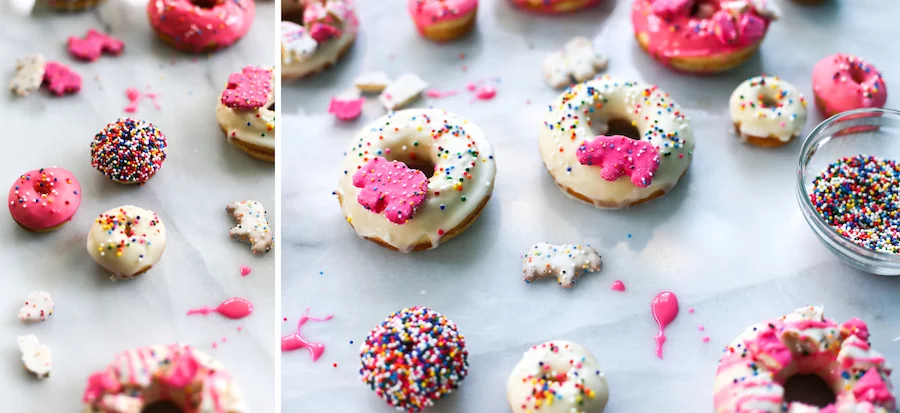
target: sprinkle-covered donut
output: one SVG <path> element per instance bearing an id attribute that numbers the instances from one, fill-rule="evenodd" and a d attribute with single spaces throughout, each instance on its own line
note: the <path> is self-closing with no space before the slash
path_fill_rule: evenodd
<path id="1" fill-rule="evenodd" d="M 600 0 L 510 0 L 516 6 L 528 10 L 540 13 L 555 14 L 573 12 L 581 10 L 598 4 Z"/>
<path id="2" fill-rule="evenodd" d="M 182 51 L 194 53 L 212 52 L 229 46 L 241 39 L 249 30 L 255 15 L 255 0 L 150 0 L 147 4 L 147 10 L 151 26 L 159 37 L 165 42 Z"/>
<path id="3" fill-rule="evenodd" d="M 231 74 L 215 110 L 216 118 L 228 141 L 254 158 L 271 162 L 275 162 L 275 101 L 273 68 L 247 66 L 240 72 Z"/>
<path id="4" fill-rule="evenodd" d="M 9 209 L 12 217 L 20 226 L 29 231 L 38 232 L 48 232 L 59 228 L 71 219 L 81 204 L 81 189 L 79 183 L 72 173 L 64 169 L 56 167 L 38 169 L 27 172 L 19 177 L 10 188 L 8 199 Z"/>
<path id="5" fill-rule="evenodd" d="M 347 220 L 359 236 L 376 242 L 384 246 L 404 252 L 434 248 L 462 232 L 475 221 L 491 196 L 496 171 L 492 148 L 480 128 L 454 114 L 434 109 L 408 109 L 389 113 L 366 126 L 352 142 L 346 153 L 336 193 Z"/>
<path id="6" fill-rule="evenodd" d="M 284 16 L 287 20 L 281 22 L 282 77 L 290 79 L 303 77 L 314 74 L 334 64 L 352 45 L 356 38 L 359 23 L 353 2 L 349 0 L 306 0 L 305 5 L 302 0 L 297 6 L 300 16 Z"/>
<path id="7" fill-rule="evenodd" d="M 686 171 L 691 162 L 694 140 L 689 120 L 667 93 L 654 86 L 606 77 L 571 86 L 555 101 L 550 105 L 539 133 L 539 149 L 543 162 L 559 187 L 568 195 L 602 208 L 620 208 L 648 201 L 663 195 L 674 187 Z M 635 136 L 603 136 L 610 132 L 626 132 Z"/>
<path id="8" fill-rule="evenodd" d="M 167 141 L 165 135 L 149 122 L 128 118 L 121 118 L 115 122 L 108 125 L 95 136 L 91 145 L 91 165 L 113 181 L 124 184 L 142 184 L 148 181 L 161 167 L 166 157 Z"/>
<path id="9" fill-rule="evenodd" d="M 515 413 L 568 413 L 572 412 L 589 413 L 599 413 L 603 411 L 608 401 L 608 387 L 598 362 L 588 349 L 579 344 L 563 340 L 554 340 L 531 347 L 513 369 L 507 381 L 507 393 L 510 409 Z"/>
<path id="10" fill-rule="evenodd" d="M 823 317 L 823 307 L 804 307 L 786 316 L 756 324 L 748 328 L 727 347 L 718 365 L 715 383 L 714 402 L 715 413 L 753 412 L 758 413 L 809 412 L 850 412 L 887 413 L 895 411 L 896 405 L 889 376 L 892 371 L 883 356 L 872 350 L 868 341 L 869 333 L 865 323 L 855 318 L 842 324 Z M 834 403 L 821 409 L 798 401 L 788 402 L 784 399 L 784 385 L 789 378 L 799 374 L 815 374 L 827 384 L 836 396 Z"/>
<path id="11" fill-rule="evenodd" d="M 437 41 L 449 41 L 465 35 L 471 31 L 475 25 L 478 6 L 478 0 L 408 0 L 408 10 L 419 33 L 426 38 Z"/>
<path id="12" fill-rule="evenodd" d="M 245 413 L 248 409 L 240 390 L 230 374 L 221 363 L 208 355 L 189 346 L 178 344 L 165 346 L 150 346 L 122 352 L 103 370 L 91 374 L 82 398 L 85 413 L 135 413 L 144 411 L 146 407 L 159 402 L 173 403 L 182 413 Z"/>
<path id="13" fill-rule="evenodd" d="M 372 329 L 360 349 L 361 365 L 360 372 L 362 381 L 391 406 L 406 412 L 415 413 L 433 405 L 435 401 L 448 395 L 457 388 L 467 374 L 468 365 L 465 338 L 458 332 L 455 324 L 439 313 L 425 307 L 414 307 L 404 309 L 392 314 L 379 325 Z"/>
<path id="14" fill-rule="evenodd" d="M 800 134 L 803 130 L 807 114 L 805 98 L 793 85 L 777 77 L 763 75 L 747 79 L 738 86 L 731 95 L 729 107 L 732 121 L 736 132 L 743 141 L 762 147 L 774 147 L 784 145 Z"/>
<path id="15" fill-rule="evenodd" d="M 883 108 L 887 99 L 887 91 L 886 84 L 880 72 L 873 66 L 859 57 L 841 54 L 836 54 L 822 59 L 814 66 L 812 74 L 813 89 L 817 108 L 826 116 L 831 116 L 846 111 L 863 108 Z"/>
<path id="16" fill-rule="evenodd" d="M 111 209 L 101 214 L 95 219 L 87 238 L 87 249 L 92 258 L 100 265 L 113 273 L 115 277 L 125 279 L 135 277 L 149 270 L 159 259 L 165 248 L 166 228 L 157 213 L 130 205 Z"/>

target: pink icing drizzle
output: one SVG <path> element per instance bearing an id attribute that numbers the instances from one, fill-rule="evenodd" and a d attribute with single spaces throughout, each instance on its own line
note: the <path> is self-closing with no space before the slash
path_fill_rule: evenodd
<path id="1" fill-rule="evenodd" d="M 250 267 L 245 265 L 241 265 L 240 268 L 240 272 L 241 276 L 246 276 L 250 274 L 251 273 L 251 269 Z"/>
<path id="2" fill-rule="evenodd" d="M 282 337 L 281 346 L 282 352 L 287 352 L 297 350 L 306 347 L 309 351 L 313 362 L 317 361 L 324 352 L 325 348 L 324 344 L 310 342 L 303 337 L 300 330 L 304 324 L 309 321 L 329 321 L 332 317 L 330 314 L 322 318 L 313 318 L 308 316 L 309 308 L 302 314 L 297 326 L 297 331 L 290 335 Z"/>
<path id="3" fill-rule="evenodd" d="M 665 291 L 659 294 L 651 301 L 651 312 L 658 325 L 659 331 L 655 338 L 656 344 L 656 354 L 661 360 L 663 357 L 663 345 L 666 340 L 664 332 L 665 328 L 675 319 L 678 313 L 678 305 L 677 298 L 674 293 Z"/>
<path id="4" fill-rule="evenodd" d="M 441 91 L 432 89 L 426 90 L 426 95 L 431 98 L 443 98 L 457 95 L 458 91 L 453 90 L 445 91 Z"/>
<path id="5" fill-rule="evenodd" d="M 887 89 L 881 73 L 873 66 L 859 57 L 841 54 L 836 54 L 822 59 L 814 66 L 812 74 L 813 89 L 819 101 L 825 105 L 818 109 L 828 116 L 854 109 L 869 107 L 881 108 L 885 105 L 887 98 Z"/>
<path id="6" fill-rule="evenodd" d="M 893 405 L 894 398 L 890 391 L 885 384 L 876 368 L 870 368 L 855 384 L 852 391 L 857 400 L 866 401 L 877 404 L 888 404 Z"/>
<path id="7" fill-rule="evenodd" d="M 178 49 L 193 52 L 213 51 L 231 45 L 245 35 L 250 28 L 255 15 L 255 2 L 251 0 L 213 0 L 211 9 L 195 5 L 189 0 L 150 0 L 146 6 L 151 26 L 161 36 L 172 41 Z"/>
<path id="8" fill-rule="evenodd" d="M 246 299 L 237 297 L 226 300 L 214 309 L 205 306 L 200 308 L 192 309 L 187 312 L 187 315 L 194 315 L 196 314 L 207 315 L 213 312 L 218 313 L 230 319 L 239 319 L 249 316 L 253 310 L 252 304 Z"/>
<path id="9" fill-rule="evenodd" d="M 80 91 L 82 84 L 81 76 L 67 66 L 58 62 L 47 62 L 45 67 L 44 80 L 49 90 L 55 95 L 60 96 L 67 94 L 73 94 Z"/>
<path id="10" fill-rule="evenodd" d="M 246 110 L 258 109 L 264 106 L 268 102 L 268 97 L 272 90 L 272 70 L 253 66 L 243 67 L 241 72 L 231 74 L 228 79 L 227 87 L 223 92 L 221 98 L 221 102 L 225 105 L 231 108 Z"/>
<path id="11" fill-rule="evenodd" d="M 625 286 L 623 282 L 619 280 L 615 280 L 611 287 L 611 290 L 622 292 L 626 291 L 625 290 Z"/>
<path id="12" fill-rule="evenodd" d="M 659 166 L 660 157 L 654 145 L 644 141 L 631 139 L 621 135 L 613 136 L 598 136 L 591 141 L 583 141 L 577 152 L 577 158 L 582 165 L 597 166 L 601 168 L 600 176 L 607 181 L 614 181 L 623 176 L 629 176 L 633 184 L 642 188 L 650 185 L 654 174 Z"/>
<path id="13" fill-rule="evenodd" d="M 68 50 L 75 58 L 87 61 L 96 61 L 104 51 L 111 55 L 118 55 L 123 51 L 125 44 L 120 40 L 100 32 L 94 29 L 89 29 L 84 39 L 72 35 L 68 39 Z"/>
<path id="14" fill-rule="evenodd" d="M 477 99 L 482 100 L 489 100 L 493 99 L 496 95 L 497 91 L 495 87 L 491 85 L 483 85 L 475 91 L 475 95 Z"/>
<path id="15" fill-rule="evenodd" d="M 70 220 L 80 206 L 81 198 L 81 189 L 79 183 L 72 173 L 64 169 L 55 167 L 38 169 L 27 172 L 19 177 L 14 183 L 10 189 L 8 197 L 8 204 L 11 215 L 21 225 L 30 229 L 42 229 L 54 227 Z"/>
<path id="16" fill-rule="evenodd" d="M 408 0 L 408 11 L 412 18 L 418 30 L 422 33 L 426 28 L 441 22 L 460 18 L 476 10 L 478 4 L 478 0 Z"/>
<path id="17" fill-rule="evenodd" d="M 129 104 L 124 110 L 125 112 L 130 113 L 135 113 L 140 102 L 144 97 L 149 98 L 156 109 L 158 110 L 162 109 L 157 100 L 158 95 L 152 92 L 142 93 L 135 88 L 126 88 L 126 96 L 129 100 Z"/>
<path id="18" fill-rule="evenodd" d="M 353 183 L 355 187 L 362 188 L 357 198 L 359 203 L 366 208 L 376 213 L 384 213 L 386 218 L 395 224 L 402 225 L 413 217 L 417 209 L 425 200 L 428 188 L 428 179 L 422 171 L 408 168 L 405 163 L 398 161 L 389 162 L 381 157 L 375 157 L 355 173 L 353 177 Z"/>
<path id="19" fill-rule="evenodd" d="M 361 114 L 365 102 L 365 98 L 361 97 L 357 99 L 347 100 L 340 100 L 337 98 L 332 98 L 330 102 L 328 112 L 335 115 L 338 119 L 345 120 L 350 120 L 358 118 Z"/>

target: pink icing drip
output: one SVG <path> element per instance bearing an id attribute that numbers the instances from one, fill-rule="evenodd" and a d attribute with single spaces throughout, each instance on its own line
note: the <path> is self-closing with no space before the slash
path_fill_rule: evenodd
<path id="1" fill-rule="evenodd" d="M 710 341 L 710 338 L 708 336 L 704 336 L 702 339 L 703 342 L 706 343 Z"/>
<path id="2" fill-rule="evenodd" d="M 68 50 L 72 56 L 78 59 L 86 61 L 96 61 L 104 51 L 111 55 L 119 55 L 123 50 L 125 45 L 122 41 L 93 29 L 89 29 L 84 39 L 79 38 L 71 35 L 68 39 Z"/>
<path id="3" fill-rule="evenodd" d="M 200 368 L 200 365 L 190 352 L 185 352 L 173 357 L 171 361 L 172 367 L 168 370 L 168 374 L 160 378 L 162 383 L 170 387 L 177 388 L 184 388 L 194 381 Z"/>
<path id="4" fill-rule="evenodd" d="M 365 98 L 361 97 L 357 99 L 347 100 L 340 100 L 337 98 L 332 98 L 330 102 L 328 112 L 335 115 L 338 119 L 345 120 L 350 120 L 358 118 L 361 114 L 365 102 Z"/>
<path id="5" fill-rule="evenodd" d="M 431 26 L 445 21 L 457 19 L 464 17 L 477 10 L 478 0 L 408 0 L 408 11 L 412 18 L 417 28 L 421 32 Z"/>
<path id="6" fill-rule="evenodd" d="M 44 77 L 44 82 L 52 93 L 58 96 L 76 93 L 80 91 L 82 84 L 81 76 L 67 66 L 58 62 L 51 62 L 46 63 Z"/>
<path id="7" fill-rule="evenodd" d="M 135 113 L 140 102 L 144 97 L 149 98 L 156 109 L 158 110 L 162 109 L 157 100 L 158 95 L 152 92 L 142 93 L 135 88 L 126 88 L 126 96 L 129 100 L 129 104 L 124 110 L 125 112 L 130 113 Z"/>
<path id="8" fill-rule="evenodd" d="M 678 305 L 677 298 L 674 293 L 665 291 L 659 294 L 651 301 L 651 312 L 658 325 L 659 331 L 655 338 L 656 344 L 656 354 L 661 360 L 663 357 L 663 345 L 666 340 L 664 332 L 666 327 L 675 319 L 678 313 Z"/>
<path id="9" fill-rule="evenodd" d="M 432 89 L 426 90 L 426 95 L 431 98 L 443 98 L 457 95 L 458 91 L 453 90 L 445 91 L 441 91 Z"/>
<path id="10" fill-rule="evenodd" d="M 384 213 L 386 218 L 396 224 L 401 225 L 412 219 L 418 207 L 425 201 L 428 188 L 428 179 L 422 171 L 408 168 L 405 163 L 398 161 L 389 162 L 381 157 L 375 157 L 355 173 L 353 177 L 353 183 L 355 187 L 362 188 L 357 198 L 359 203 L 366 208 L 376 213 Z"/>
<path id="11" fill-rule="evenodd" d="M 475 91 L 475 95 L 477 99 L 482 100 L 489 100 L 493 99 L 496 95 L 497 91 L 495 87 L 491 85 L 483 85 Z"/>
<path id="12" fill-rule="evenodd" d="M 327 321 L 331 319 L 331 314 L 322 318 L 312 318 L 307 315 L 309 308 L 302 314 L 297 326 L 297 331 L 293 334 L 282 337 L 281 346 L 282 352 L 294 351 L 306 347 L 309 351 L 313 362 L 317 361 L 324 352 L 325 348 L 324 344 L 310 342 L 303 337 L 301 333 L 301 327 L 309 321 Z"/>
<path id="13" fill-rule="evenodd" d="M 623 282 L 619 280 L 615 280 L 611 287 L 611 290 L 623 292 L 625 291 L 625 286 Z"/>
<path id="14" fill-rule="evenodd" d="M 187 315 L 194 315 L 196 314 L 207 315 L 213 312 L 216 312 L 230 319 L 239 319 L 250 315 L 253 310 L 252 304 L 246 299 L 237 297 L 226 300 L 214 309 L 205 306 L 200 308 L 192 309 L 187 312 Z"/>
<path id="15" fill-rule="evenodd" d="M 600 174 L 602 178 L 608 181 L 614 181 L 623 176 L 629 176 L 633 184 L 642 188 L 650 185 L 653 177 L 659 165 L 660 158 L 657 149 L 651 144 L 644 141 L 631 139 L 621 135 L 613 136 L 598 136 L 591 141 L 583 141 L 577 152 L 577 158 L 582 165 L 597 166 L 601 168 Z"/>
<path id="16" fill-rule="evenodd" d="M 253 66 L 248 66 L 243 68 L 241 72 L 231 74 L 228 79 L 227 87 L 223 92 L 221 98 L 221 102 L 228 107 L 236 109 L 249 110 L 261 108 L 267 103 L 268 97 L 272 90 L 272 70 Z"/>
<path id="17" fill-rule="evenodd" d="M 151 27 L 163 37 L 171 40 L 178 49 L 193 52 L 213 51 L 233 44 L 248 32 L 255 16 L 255 2 L 251 0 L 217 0 L 212 8 L 203 8 L 185 0 L 149 0 L 146 5 Z"/>
<path id="18" fill-rule="evenodd" d="M 240 274 L 245 277 L 251 273 L 251 269 L 250 267 L 245 265 L 241 265 L 240 268 Z"/>

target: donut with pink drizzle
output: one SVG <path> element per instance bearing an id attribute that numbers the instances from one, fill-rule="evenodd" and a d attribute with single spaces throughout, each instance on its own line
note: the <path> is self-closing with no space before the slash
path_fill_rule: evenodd
<path id="1" fill-rule="evenodd" d="M 716 73 L 726 71 L 738 66 L 751 57 L 762 41 L 771 22 L 779 17 L 769 0 L 635 0 L 632 7 L 632 20 L 636 38 L 643 49 L 659 62 L 678 71 L 693 73 Z"/>
<path id="2" fill-rule="evenodd" d="M 89 376 L 88 382 L 82 398 L 85 413 L 141 413 L 146 407 L 159 402 L 169 402 L 185 413 L 246 413 L 248 409 L 238 386 L 222 364 L 204 353 L 185 345 L 173 344 L 166 346 L 153 346 L 130 350 L 118 354 L 108 367 Z"/>
<path id="3" fill-rule="evenodd" d="M 599 0 L 510 0 L 516 6 L 530 11 L 547 14 L 554 14 L 574 12 L 599 4 Z"/>
<path id="4" fill-rule="evenodd" d="M 864 60 L 856 56 L 841 54 L 835 54 L 822 59 L 814 66 L 812 74 L 813 89 L 817 108 L 826 116 L 832 116 L 838 113 L 850 110 L 864 108 L 883 108 L 887 99 L 887 90 L 885 82 L 880 72 L 873 66 Z"/>
<path id="5" fill-rule="evenodd" d="M 20 226 L 29 231 L 36 232 L 48 232 L 59 228 L 71 219 L 79 207 L 82 199 L 80 184 L 70 171 L 56 167 L 38 169 L 27 172 L 19 177 L 10 188 L 8 199 L 9 210 L 13 218 Z"/>
<path id="6" fill-rule="evenodd" d="M 408 10 L 420 34 L 429 39 L 437 41 L 449 41 L 463 36 L 470 32 L 475 26 L 478 4 L 478 0 L 408 0 Z"/>
<path id="7" fill-rule="evenodd" d="M 146 5 L 151 27 L 163 41 L 184 52 L 197 53 L 212 52 L 232 45 L 247 34 L 255 16 L 255 4 L 253 0 L 150 0 Z"/>
<path id="8" fill-rule="evenodd" d="M 282 3 L 285 20 L 281 22 L 281 38 L 282 78 L 287 79 L 301 78 L 315 74 L 335 64 L 350 48 L 356 39 L 359 25 L 353 0 L 299 0 L 287 0 Z"/>
<path id="9" fill-rule="evenodd" d="M 798 309 L 786 316 L 756 324 L 748 328 L 726 348 L 718 366 L 714 394 L 715 413 L 804 413 L 823 412 L 884 413 L 895 412 L 896 404 L 890 380 L 891 369 L 885 359 L 871 348 L 868 342 L 869 334 L 866 324 L 855 318 L 842 324 L 824 317 L 823 308 L 810 306 Z M 788 402 L 784 396 L 784 383 L 794 375 L 815 374 L 830 387 L 836 400 L 822 409 L 798 401 Z"/>

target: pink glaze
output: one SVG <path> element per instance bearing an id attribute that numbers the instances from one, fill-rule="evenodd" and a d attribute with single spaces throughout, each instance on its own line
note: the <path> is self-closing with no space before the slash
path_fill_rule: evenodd
<path id="1" fill-rule="evenodd" d="M 688 312 L 692 314 L 695 312 L 694 308 L 688 308 Z"/>
<path id="2" fill-rule="evenodd" d="M 625 286 L 623 282 L 619 280 L 615 280 L 611 287 L 611 290 L 622 292 L 626 291 L 625 290 Z"/>
<path id="3" fill-rule="evenodd" d="M 869 369 L 857 383 L 853 388 L 852 391 L 857 400 L 866 401 L 873 403 L 884 404 L 894 404 L 894 398 L 890 390 L 884 382 L 876 369 Z"/>
<path id="4" fill-rule="evenodd" d="M 873 66 L 859 57 L 841 54 L 836 54 L 822 59 L 814 66 L 812 74 L 813 89 L 816 97 L 818 109 L 826 116 L 831 116 L 838 113 L 859 108 L 883 108 L 887 99 L 887 88 L 881 73 Z"/>
<path id="5" fill-rule="evenodd" d="M 457 95 L 458 91 L 453 90 L 445 91 L 441 91 L 433 89 L 430 89 L 425 92 L 429 98 L 443 98 Z"/>
<path id="6" fill-rule="evenodd" d="M 654 174 L 659 166 L 660 158 L 658 152 L 653 144 L 644 141 L 631 139 L 621 135 L 613 136 L 598 136 L 591 141 L 583 141 L 577 152 L 577 158 L 582 165 L 597 166 L 601 168 L 600 174 L 602 178 L 608 181 L 614 181 L 623 176 L 629 176 L 633 184 L 642 188 L 650 185 Z"/>
<path id="7" fill-rule="evenodd" d="M 222 92 L 221 99 L 222 104 L 234 109 L 247 110 L 257 109 L 265 106 L 272 90 L 272 69 L 253 66 L 248 66 L 243 68 L 241 72 L 233 73 L 229 76 L 226 89 Z"/>
<path id="8" fill-rule="evenodd" d="M 575 7 L 575 0 L 510 0 L 514 5 L 521 8 L 541 13 L 550 14 L 555 14 L 579 11 L 584 8 L 591 7 L 599 3 L 599 0 L 593 0 L 588 2 L 582 6 Z"/>
<path id="9" fill-rule="evenodd" d="M 162 109 L 157 100 L 158 95 L 152 92 L 142 93 L 135 88 L 126 88 L 126 96 L 129 100 L 129 104 L 124 110 L 125 112 L 130 113 L 135 113 L 140 102 L 144 97 L 149 98 L 156 109 L 158 110 Z"/>
<path id="10" fill-rule="evenodd" d="M 253 0 L 149 0 L 147 7 L 150 23 L 156 34 L 171 43 L 179 50 L 196 53 L 214 51 L 229 46 L 237 41 L 247 33 L 255 17 L 255 4 Z M 195 5 L 192 1 L 201 4 L 205 3 L 213 7 L 205 8 Z"/>
<path id="11" fill-rule="evenodd" d="M 64 169 L 54 167 L 33 170 L 21 175 L 14 183 L 10 189 L 8 199 L 8 205 L 13 219 L 25 228 L 33 230 L 41 230 L 55 227 L 71 220 L 80 205 L 82 195 L 80 185 L 72 173 Z"/>
<path id="12" fill-rule="evenodd" d="M 83 39 L 76 36 L 70 36 L 68 39 L 68 50 L 72 56 L 78 59 L 86 61 L 96 61 L 104 52 L 114 56 L 121 54 L 125 46 L 124 42 L 111 36 L 105 34 L 93 29 L 89 29 L 86 35 Z"/>
<path id="13" fill-rule="evenodd" d="M 281 348 L 283 352 L 293 351 L 306 347 L 309 351 L 313 362 L 317 361 L 324 352 L 325 348 L 324 344 L 318 343 L 313 343 L 306 340 L 302 335 L 300 330 L 305 323 L 309 321 L 327 321 L 331 319 L 331 314 L 322 318 L 312 318 L 307 315 L 309 310 L 308 307 L 301 316 L 297 326 L 297 331 L 293 334 L 282 337 Z"/>
<path id="14" fill-rule="evenodd" d="M 662 292 L 655 297 L 651 303 L 651 312 L 658 325 L 659 331 L 655 338 L 656 344 L 656 354 L 661 360 L 663 357 L 663 345 L 666 340 L 664 332 L 666 327 L 676 318 L 679 309 L 677 299 L 674 293 L 668 292 Z"/>
<path id="15" fill-rule="evenodd" d="M 704 331 L 705 329 L 706 328 L 702 325 L 699 325 L 698 328 L 699 331 Z"/>
<path id="16" fill-rule="evenodd" d="M 352 120 L 357 118 L 361 115 L 364 103 L 365 103 L 365 98 L 361 97 L 356 99 L 344 100 L 334 97 L 330 101 L 328 112 L 334 115 L 341 120 Z"/>
<path id="17" fill-rule="evenodd" d="M 478 0 L 408 0 L 408 11 L 420 33 L 422 33 L 429 27 L 447 21 L 465 18 L 477 11 Z"/>
<path id="18" fill-rule="evenodd" d="M 50 62 L 45 65 L 44 82 L 52 93 L 58 96 L 69 94 L 74 94 L 80 91 L 82 84 L 81 76 L 67 66 L 58 62 Z"/>
<path id="19" fill-rule="evenodd" d="M 708 336 L 704 336 L 702 339 L 702 340 L 704 343 L 708 343 L 710 340 L 710 338 Z"/>
<path id="20" fill-rule="evenodd" d="M 482 85 L 475 91 L 475 95 L 477 99 L 482 100 L 489 100 L 493 99 L 496 95 L 497 91 L 495 87 L 491 85 Z"/>
<path id="21" fill-rule="evenodd" d="M 240 268 L 240 274 L 245 277 L 251 273 L 251 269 L 250 267 L 245 265 L 241 265 Z"/>
<path id="22" fill-rule="evenodd" d="M 854 335 L 861 339 L 865 341 L 869 339 L 869 334 L 866 323 L 858 318 L 854 317 L 841 325 L 843 331 L 848 335 Z"/>
<path id="23" fill-rule="evenodd" d="M 246 299 L 237 297 L 226 300 L 214 309 L 205 306 L 197 309 L 192 309 L 187 312 L 187 315 L 194 315 L 196 314 L 207 315 L 213 312 L 216 312 L 230 319 L 240 319 L 249 316 L 253 310 L 252 304 Z"/>
<path id="24" fill-rule="evenodd" d="M 390 162 L 380 156 L 374 158 L 356 172 L 353 177 L 353 183 L 355 187 L 362 188 L 357 198 L 359 203 L 367 209 L 379 214 L 383 212 L 387 219 L 396 224 L 401 225 L 412 219 L 418 207 L 425 202 L 428 186 L 428 179 L 424 173 L 418 170 L 408 168 L 405 163 L 398 161 Z"/>

